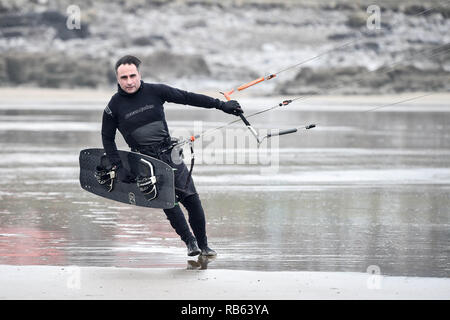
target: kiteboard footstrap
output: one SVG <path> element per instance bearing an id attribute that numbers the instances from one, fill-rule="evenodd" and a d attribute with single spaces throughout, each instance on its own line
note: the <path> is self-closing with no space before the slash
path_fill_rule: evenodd
<path id="1" fill-rule="evenodd" d="M 152 164 L 149 161 L 142 159 L 139 160 L 146 165 L 150 170 L 150 176 L 141 176 L 137 177 L 136 182 L 139 189 L 149 201 L 155 199 L 157 196 L 157 189 L 156 185 L 157 179 L 154 172 L 154 168 Z"/>
<path id="2" fill-rule="evenodd" d="M 106 188 L 107 191 L 110 192 L 113 190 L 114 184 L 114 180 L 116 176 L 116 173 L 114 169 L 109 170 L 103 167 L 97 165 L 94 175 L 98 183 Z"/>

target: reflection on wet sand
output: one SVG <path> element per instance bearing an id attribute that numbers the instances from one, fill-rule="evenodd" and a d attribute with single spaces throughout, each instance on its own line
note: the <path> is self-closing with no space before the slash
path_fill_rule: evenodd
<path id="1" fill-rule="evenodd" d="M 211 257 L 200 255 L 199 255 L 196 261 L 191 259 L 187 261 L 187 270 L 205 270 L 208 268 L 208 264 L 212 262 L 217 258 L 215 257 Z"/>

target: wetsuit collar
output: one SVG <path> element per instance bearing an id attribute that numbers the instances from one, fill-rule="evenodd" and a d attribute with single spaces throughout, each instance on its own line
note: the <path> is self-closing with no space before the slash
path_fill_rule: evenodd
<path id="1" fill-rule="evenodd" d="M 124 96 L 132 96 L 139 92 L 142 88 L 144 83 L 142 79 L 140 82 L 140 87 L 135 92 L 130 94 L 131 93 L 128 93 L 121 88 L 119 84 L 117 84 L 118 88 L 118 93 Z"/>

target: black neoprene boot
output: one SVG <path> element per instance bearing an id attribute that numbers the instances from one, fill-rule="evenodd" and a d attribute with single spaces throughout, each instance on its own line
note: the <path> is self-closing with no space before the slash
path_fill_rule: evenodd
<path id="1" fill-rule="evenodd" d="M 195 239 L 192 239 L 186 243 L 188 253 L 188 256 L 194 256 L 198 255 L 202 252 L 199 248 Z"/>
<path id="2" fill-rule="evenodd" d="M 216 256 L 217 254 L 217 252 L 207 246 L 201 248 L 201 255 L 204 256 Z"/>

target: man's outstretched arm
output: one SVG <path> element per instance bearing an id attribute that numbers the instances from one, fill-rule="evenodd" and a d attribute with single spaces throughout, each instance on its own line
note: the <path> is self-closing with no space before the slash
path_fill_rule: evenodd
<path id="1" fill-rule="evenodd" d="M 182 90 L 168 86 L 163 84 L 158 84 L 160 85 L 156 85 L 159 93 L 163 100 L 170 102 L 200 107 L 205 108 L 215 108 L 223 111 L 230 114 L 237 115 L 244 113 L 240 106 L 238 102 L 233 100 L 225 102 L 218 99 L 207 96 L 208 95 L 199 94 Z"/>

